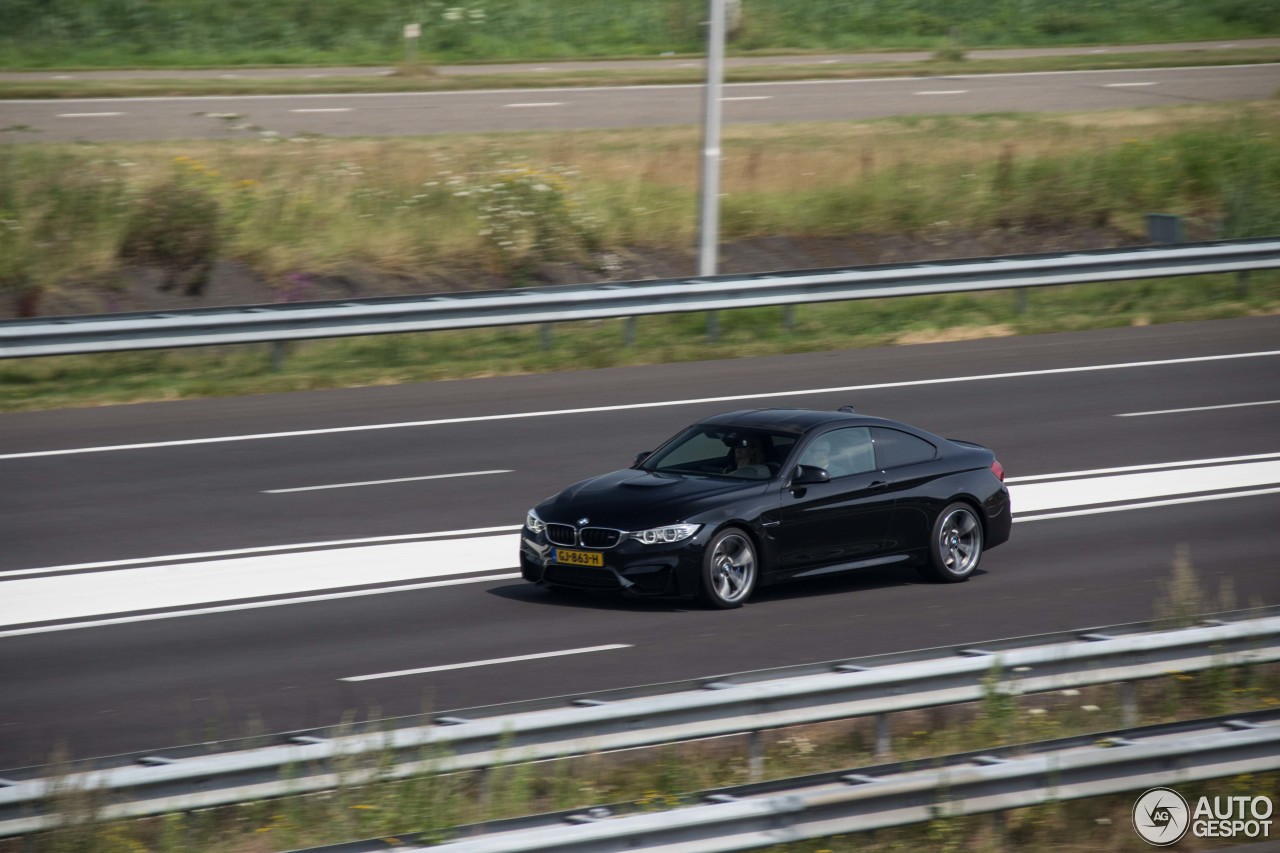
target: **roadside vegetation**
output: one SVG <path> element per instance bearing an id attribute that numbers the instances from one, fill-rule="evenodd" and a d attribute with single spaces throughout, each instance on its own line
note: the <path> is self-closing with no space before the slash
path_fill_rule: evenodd
<path id="1" fill-rule="evenodd" d="M 706 4 L 700 0 L 630 0 L 626 3 L 603 3 L 598 0 L 341 0 L 276 0 L 270 3 L 229 3 L 218 0 L 162 0 L 102 3 L 91 0 L 8 0 L 0 6 L 0 67 L 185 67 L 257 64 L 386 64 L 404 57 L 403 26 L 414 22 L 421 26 L 420 52 L 436 61 L 612 57 L 699 53 L 704 49 Z M 979 0 L 742 0 L 731 30 L 732 48 L 738 51 L 852 50 L 885 48 L 1159 42 L 1275 35 L 1280 27 L 1280 4 L 1275 0 L 1120 0 L 1067 4 L 1046 0 L 986 2 Z"/>
<path id="2" fill-rule="evenodd" d="M 84 313 L 502 287 L 694 273 L 698 132 L 692 128 L 371 140 L 281 136 L 253 126 L 250 116 L 210 115 L 226 139 L 142 144 L 0 145 L 0 316 Z M 1145 243 L 1145 214 L 1159 212 L 1182 216 L 1190 240 L 1280 234 L 1280 105 L 1267 102 L 1074 115 L 895 118 L 868 122 L 726 128 L 721 227 L 723 271 L 733 271 L 736 250 L 781 241 L 845 252 L 818 265 L 869 263 Z M 718 342 L 706 342 L 701 315 L 637 318 L 628 348 L 621 321 L 572 324 L 551 333 L 523 328 L 310 342 L 291 345 L 283 370 L 274 371 L 260 346 L 0 362 L 0 409 L 17 409 L 385 383 L 881 345 L 902 342 L 1167 322 L 1275 312 L 1280 294 L 1276 275 L 1256 273 L 1249 281 L 1209 278 L 806 306 L 726 313 Z M 248 289 L 223 291 L 209 277 L 216 264 L 232 265 Z M 741 271 L 758 271 L 765 261 L 755 254 L 737 262 Z"/>
<path id="3" fill-rule="evenodd" d="M 484 772 L 428 774 L 402 781 L 388 780 L 365 786 L 343 785 L 325 793 L 118 823 L 97 823 L 93 812 L 103 804 L 101 795 L 64 787 L 49 804 L 65 821 L 63 828 L 20 840 L 0 841 L 0 853 L 271 853 L 359 839 L 383 838 L 389 846 L 447 840 L 455 827 L 506 818 L 614 804 L 623 810 L 660 811 L 696 803 L 695 792 L 752 781 L 752 764 L 745 738 L 722 739 L 529 764 L 514 763 Z M 1147 725 L 1280 707 L 1280 666 L 1220 667 L 1196 673 L 1176 672 L 1131 686 L 1107 685 L 1042 694 L 1012 695 L 1005 688 L 1007 674 L 993 665 L 982 702 L 891 714 L 891 755 L 878 755 L 876 720 L 864 718 L 780 729 L 765 734 L 759 781 L 917 761 L 924 767 L 935 757 Z M 1133 793 L 964 817 L 942 817 L 926 824 L 772 847 L 767 853 L 840 853 L 930 850 L 1000 853 L 1030 849 L 1071 853 L 1099 850 L 1136 851 L 1150 849 L 1130 827 Z M 1156 623 L 1169 628 L 1194 624 L 1199 615 L 1237 607 L 1229 583 L 1214 589 L 1199 577 L 1184 547 L 1175 554 L 1172 573 L 1152 602 Z M 1176 786 L 1184 796 L 1280 796 L 1280 773 L 1271 773 Z M 390 767 L 391 754 L 375 754 L 351 758 L 339 775 Z M 218 719 L 210 727 L 223 732 L 235 726 Z M 63 762 L 63 772 L 79 768 Z"/>

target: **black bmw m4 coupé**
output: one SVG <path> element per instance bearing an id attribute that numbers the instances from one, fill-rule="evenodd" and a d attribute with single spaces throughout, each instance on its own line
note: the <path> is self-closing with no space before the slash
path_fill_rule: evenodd
<path id="1" fill-rule="evenodd" d="M 843 410 L 834 412 L 788 409 L 737 411 L 708 418 L 685 429 L 651 453 L 641 453 L 632 467 L 576 483 L 529 510 L 521 535 L 520 560 L 524 579 L 547 586 L 622 591 L 632 595 L 701 597 L 717 608 L 741 606 L 757 587 L 781 581 L 894 564 L 915 565 L 926 577 L 943 582 L 964 582 L 976 569 L 983 552 L 1008 540 L 1012 512 L 1002 467 L 991 450 L 970 442 L 943 438 L 906 424 Z"/>

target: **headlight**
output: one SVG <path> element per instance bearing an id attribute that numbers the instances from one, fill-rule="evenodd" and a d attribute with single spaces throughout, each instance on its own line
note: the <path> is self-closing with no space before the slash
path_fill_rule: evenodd
<path id="1" fill-rule="evenodd" d="M 701 525 L 693 524 L 679 524 L 629 533 L 629 538 L 645 544 L 667 544 L 680 542 L 696 534 Z"/>
<path id="2" fill-rule="evenodd" d="M 533 534 L 541 534 L 545 529 L 546 525 L 533 510 L 529 510 L 526 516 L 525 525 Z"/>

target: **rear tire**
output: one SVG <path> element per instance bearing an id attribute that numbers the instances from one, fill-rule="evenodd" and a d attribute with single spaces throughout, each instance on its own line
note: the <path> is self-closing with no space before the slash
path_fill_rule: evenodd
<path id="1" fill-rule="evenodd" d="M 721 609 L 738 608 L 750 597 L 757 583 L 759 572 L 759 561 L 756 548 L 750 537 L 739 528 L 726 528 L 715 535 L 708 544 L 704 553 L 701 589 L 702 598 L 711 606 Z"/>
<path id="2" fill-rule="evenodd" d="M 930 540 L 928 564 L 924 567 L 924 574 L 931 579 L 942 582 L 955 583 L 967 580 L 977 568 L 983 551 L 983 530 L 981 522 L 972 506 L 963 502 L 955 502 L 944 508 L 935 521 Z"/>

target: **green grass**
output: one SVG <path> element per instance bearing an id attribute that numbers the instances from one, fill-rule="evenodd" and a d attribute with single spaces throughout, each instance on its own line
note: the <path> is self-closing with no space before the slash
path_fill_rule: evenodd
<path id="1" fill-rule="evenodd" d="M 621 4 L 592 0 L 329 0 L 323 3 L 294 0 L 256 3 L 245 0 L 111 0 L 9 0 L 0 7 L 0 67 L 108 66 L 186 66 L 244 64 L 385 64 L 401 57 L 404 24 L 422 24 L 421 51 L 439 60 L 580 57 L 698 52 L 704 47 L 706 4 L 700 0 L 631 0 Z M 946 0 L 749 0 L 731 41 L 736 50 L 847 50 L 901 46 L 1112 43 L 1245 37 L 1280 32 L 1280 4 L 1275 0 L 1119 0 L 1065 5 L 1051 0 Z"/>
<path id="2" fill-rule="evenodd" d="M 363 786 L 339 783 L 331 792 L 110 824 L 92 822 L 95 799 L 91 793 L 67 791 L 51 803 L 70 826 L 26 839 L 0 841 L 0 853 L 186 853 L 267 853 L 351 840 L 412 835 L 404 841 L 447 840 L 452 827 L 504 818 L 617 803 L 637 812 L 654 812 L 695 804 L 690 793 L 749 781 L 746 743 L 734 738 L 624 753 L 497 767 L 487 773 L 432 774 Z M 1019 697 L 992 693 L 984 702 L 892 715 L 893 756 L 877 757 L 874 719 L 855 719 L 770 731 L 763 737 L 764 779 L 777 779 L 878 765 L 890 761 L 918 761 L 924 767 L 936 756 L 1124 728 L 1121 693 L 1114 685 Z M 892 830 L 771 847 L 770 853 L 845 853 L 954 849 L 999 853 L 1029 849 L 1084 853 L 1097 849 L 1136 851 L 1147 849 L 1127 823 L 1136 793 L 1006 811 L 999 832 L 989 816 L 951 818 Z M 1138 726 L 1276 707 L 1280 683 L 1273 665 L 1172 675 L 1137 685 Z M 1186 796 L 1235 794 L 1278 797 L 1280 775 L 1272 773 L 1175 786 Z M 389 754 L 349 758 L 338 772 L 347 774 L 390 765 Z"/>
<path id="3" fill-rule="evenodd" d="M 210 249 L 257 272 L 266 286 L 238 302 L 315 299 L 314 283 L 341 274 L 383 280 L 395 292 L 439 290 L 427 274 L 492 288 L 532 282 L 542 269 L 572 268 L 577 281 L 591 279 L 612 256 L 679 253 L 695 243 L 698 133 L 693 128 L 383 140 L 285 139 L 235 127 L 243 118 L 209 118 L 227 126 L 223 141 L 103 145 L 0 145 L 0 297 L 13 305 L 53 303 L 68 313 L 102 311 L 140 291 L 125 276 L 120 246 L 135 223 L 150 222 L 152 247 L 186 243 L 196 222 L 135 213 L 175 196 L 216 202 L 193 209 L 219 232 Z M 1077 248 L 1082 234 L 1141 235 L 1149 211 L 1181 214 L 1193 239 L 1280 234 L 1280 109 L 1269 103 L 1058 116 L 922 117 L 863 122 L 726 129 L 721 237 L 729 245 L 763 238 L 828 239 L 854 245 L 866 263 L 890 261 L 896 242 L 966 247 L 973 254 Z M 781 308 L 727 313 L 720 342 L 705 343 L 702 316 L 649 317 L 637 321 L 637 345 L 622 349 L 617 322 L 575 324 L 555 330 L 553 347 L 543 350 L 537 330 L 510 329 L 312 342 L 293 345 L 284 370 L 273 374 L 260 346 L 0 362 L 0 410 L 387 383 L 867 346 L 968 335 L 1031 333 L 1275 312 L 1278 298 L 1274 275 L 1256 275 L 1243 296 L 1232 279 L 1198 279 L 1033 291 L 1023 314 L 1013 294 L 1001 293 L 798 307 L 793 331 L 784 329 Z"/>
<path id="4" fill-rule="evenodd" d="M 1280 311 L 1280 275 L 1255 273 L 1243 297 L 1233 277 L 1203 277 L 1191 279 L 1053 287 L 1027 292 L 1025 313 L 1019 313 L 1019 296 L 1012 292 L 885 299 L 796 307 L 790 331 L 782 307 L 721 312 L 719 342 L 707 343 L 703 314 L 644 317 L 636 319 L 635 344 L 625 348 L 623 321 L 589 321 L 552 327 L 550 350 L 542 347 L 542 330 L 532 327 L 380 336 L 289 344 L 282 371 L 272 371 L 267 345 L 0 361 L 0 411 L 7 411 L 386 384 L 856 348 L 1013 334 L 1028 334 L 1220 318 Z"/>

